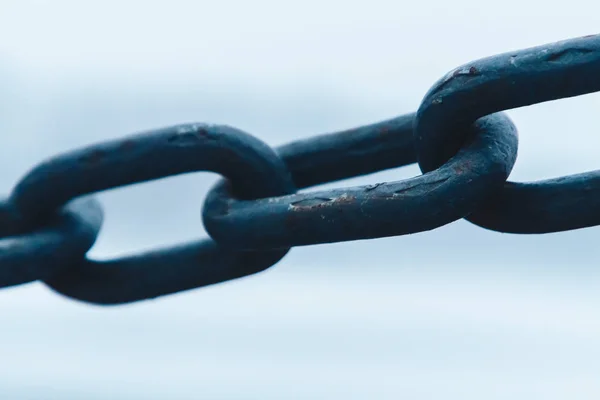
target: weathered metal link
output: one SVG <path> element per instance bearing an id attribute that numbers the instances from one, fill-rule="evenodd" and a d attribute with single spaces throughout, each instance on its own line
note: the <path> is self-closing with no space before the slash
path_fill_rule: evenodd
<path id="1" fill-rule="evenodd" d="M 516 233 L 547 233 L 600 225 L 600 170 L 532 183 L 507 182 L 517 156 L 518 137 L 515 126 L 503 111 L 548 101 L 600 91 L 600 36 L 588 36 L 486 58 L 463 65 L 435 83 L 424 98 L 417 112 L 373 124 L 293 142 L 275 150 L 243 131 L 222 125 L 187 124 L 146 132 L 76 150 L 45 161 L 30 171 L 15 187 L 8 199 L 0 201 L 0 288 L 40 280 L 59 293 L 78 300 L 98 304 L 119 304 L 147 299 L 244 277 L 267 269 L 283 258 L 291 247 L 402 235 L 434 229 L 462 218 L 487 229 Z M 107 261 L 90 260 L 86 255 L 95 242 L 104 218 L 100 204 L 88 195 L 123 186 L 198 171 L 211 171 L 224 176 L 210 191 L 202 206 L 202 218 L 210 238 L 181 245 Z M 344 188 L 295 193 L 299 189 L 407 165 L 418 161 L 423 175 L 402 181 Z"/>
<path id="2" fill-rule="evenodd" d="M 226 250 L 211 240 L 207 239 L 109 261 L 98 261 L 85 259 L 68 270 L 44 281 L 50 288 L 61 294 L 77 300 L 99 305 L 115 305 L 144 300 L 240 278 L 263 271 L 274 265 L 287 254 L 288 250 L 281 250 L 258 252 L 242 252 Z"/>
<path id="3" fill-rule="evenodd" d="M 0 242 L 0 288 L 47 279 L 64 271 L 74 262 L 79 262 L 94 244 L 96 240 L 103 221 L 103 212 L 99 202 L 92 198 L 82 198 L 72 202 L 42 223 L 32 224 L 17 213 L 13 205 L 7 201 L 2 202 L 0 206 L 0 226 L 2 230 Z"/>
<path id="4" fill-rule="evenodd" d="M 480 202 L 503 186 L 517 158 L 517 130 L 505 114 L 495 114 L 479 120 L 476 124 L 464 127 L 469 138 L 464 146 L 454 158 L 435 171 L 409 180 L 372 185 L 265 198 L 252 201 L 238 200 L 223 181 L 219 183 L 208 193 L 203 210 L 203 218 L 207 232 L 220 244 L 239 249 L 269 249 L 402 235 L 434 229 L 462 218 L 477 208 Z M 326 162 L 332 165 L 338 161 L 343 165 L 355 156 L 343 151 L 330 153 L 337 154 L 339 158 Z M 322 169 L 324 163 L 317 163 L 317 168 L 304 169 L 303 180 L 313 182 L 325 181 L 317 178 L 306 178 L 308 169 L 316 176 Z M 297 167 L 303 165 L 291 163 L 287 166 L 295 180 Z M 370 172 L 366 167 L 352 172 Z M 345 177 L 342 173 L 334 172 L 334 177 Z M 317 139 L 314 143 L 316 148 L 321 140 Z M 409 130 L 410 124 L 400 125 Z M 412 117 L 406 116 L 403 120 L 408 121 Z M 305 149 L 312 147 L 305 142 Z"/>
<path id="5" fill-rule="evenodd" d="M 284 163 L 270 147 L 258 139 L 238 129 L 226 126 L 197 123 L 179 125 L 136 134 L 120 139 L 100 143 L 54 157 L 33 168 L 14 188 L 10 200 L 21 214 L 31 219 L 43 218 L 76 197 L 124 186 L 192 172 L 207 171 L 219 173 L 236 184 L 232 187 L 238 197 L 248 199 L 292 193 L 296 190 Z"/>
<path id="6" fill-rule="evenodd" d="M 600 36 L 593 35 L 494 56 L 469 63 L 457 68 L 435 84 L 425 97 L 417 113 L 414 133 L 420 168 L 424 172 L 431 171 L 446 162 L 462 144 L 466 138 L 466 128 L 479 118 L 492 113 L 558 99 L 582 95 L 600 91 Z M 476 225 L 492 230 L 513 233 L 545 233 L 569 230 L 600 225 L 600 171 L 596 171 L 532 183 L 506 183 L 503 190 L 493 193 L 488 202 L 466 218 Z"/>
<path id="7" fill-rule="evenodd" d="M 415 113 L 411 113 L 377 123 L 332 133 L 315 136 L 307 139 L 295 141 L 279 147 L 276 151 L 286 164 L 292 173 L 293 180 L 297 188 L 303 188 L 331 182 L 412 164 L 417 161 L 414 149 L 413 128 Z"/>
<path id="8" fill-rule="evenodd" d="M 526 234 L 540 234 L 572 230 L 600 225 L 600 170 L 586 173 L 529 183 L 516 183 L 508 182 L 500 192 L 486 201 L 485 205 L 467 218 L 471 222 L 483 228 L 507 233 Z"/>
<path id="9" fill-rule="evenodd" d="M 212 171 L 226 176 L 229 188 L 242 198 L 274 196 L 292 193 L 296 190 L 285 165 L 272 149 L 259 140 L 239 130 L 230 127 L 200 124 L 187 124 L 143 133 L 73 151 L 51 159 L 37 166 L 18 183 L 9 200 L 20 214 L 32 220 L 47 219 L 76 197 L 122 186 L 197 171 Z M 54 290 L 80 300 L 103 304 L 114 304 L 145 299 L 236 278 L 258 272 L 274 264 L 286 254 L 289 249 L 247 253 L 235 253 L 224 249 L 209 239 L 173 248 L 105 262 L 90 261 L 83 257 L 70 263 L 66 270 L 45 279 Z"/>

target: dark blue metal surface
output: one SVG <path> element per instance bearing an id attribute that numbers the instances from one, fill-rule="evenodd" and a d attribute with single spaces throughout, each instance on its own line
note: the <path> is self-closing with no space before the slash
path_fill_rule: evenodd
<path id="1" fill-rule="evenodd" d="M 11 202 L 22 215 L 33 220 L 50 215 L 69 201 L 79 196 L 124 186 L 191 172 L 206 171 L 219 173 L 235 184 L 233 189 L 238 197 L 246 199 L 269 196 L 276 196 L 296 192 L 291 177 L 284 164 L 270 147 L 258 139 L 238 129 L 226 126 L 196 123 L 180 125 L 136 134 L 117 140 L 100 143 L 54 157 L 37 165 L 15 186 L 10 198 Z"/>
<path id="2" fill-rule="evenodd" d="M 592 93 L 600 90 L 600 36 L 593 35 L 499 55 L 472 62 L 459 67 L 437 82 L 426 95 L 417 114 L 414 133 L 420 168 L 424 172 L 432 171 L 451 157 L 466 139 L 466 128 L 479 118 L 494 112 L 516 108 L 553 100 Z M 489 202 L 475 210 L 467 219 L 484 228 L 511 233 L 547 233 L 600 225 L 600 171 L 596 171 L 532 183 L 506 183 L 501 191 L 490 192 Z"/>
<path id="3" fill-rule="evenodd" d="M 264 270 L 275 264 L 287 254 L 288 250 L 276 250 L 260 252 L 235 252 L 225 250 L 210 239 L 207 239 L 127 257 L 106 261 L 85 260 L 74 264 L 67 270 L 45 281 L 48 286 L 60 294 L 85 302 L 101 305 L 115 305 L 153 298 L 244 277 Z"/>
<path id="4" fill-rule="evenodd" d="M 26 223 L 10 202 L 5 201 L 0 204 L 0 225 L 2 229 L 0 243 L 0 287 L 12 286 L 50 278 L 66 270 L 70 264 L 80 262 L 96 241 L 103 221 L 103 213 L 100 205 L 94 198 L 81 198 L 69 204 L 38 227 L 32 228 Z"/>
<path id="5" fill-rule="evenodd" d="M 600 37 L 589 36 L 478 60 L 461 66 L 437 82 L 425 96 L 418 112 L 354 129 L 318 136 L 285 145 L 275 150 L 243 131 L 222 125 L 186 124 L 147 132 L 69 152 L 39 164 L 18 183 L 7 200 L 0 202 L 0 288 L 40 280 L 56 291 L 75 299 L 98 304 L 118 304 L 147 299 L 251 275 L 274 265 L 294 246 L 403 235 L 433 229 L 463 218 L 488 229 L 519 233 L 543 233 L 600 225 L 600 171 L 532 183 L 506 183 L 517 157 L 517 129 L 502 111 L 546 101 L 600 91 Z M 211 171 L 224 175 L 205 199 L 201 217 L 211 238 L 177 246 L 108 261 L 92 261 L 85 256 L 97 238 L 103 216 L 101 206 L 90 195 L 105 190 L 196 171 Z M 295 193 L 299 189 L 410 164 L 418 160 L 423 175 L 407 180 L 365 186 Z"/>
<path id="6" fill-rule="evenodd" d="M 471 213 L 489 193 L 499 189 L 506 180 L 516 159 L 517 149 L 517 132 L 511 121 L 503 114 L 495 114 L 482 119 L 467 128 L 469 139 L 456 157 L 435 171 L 409 180 L 365 186 L 313 192 L 249 201 L 237 200 L 224 181 L 217 184 L 207 197 L 203 211 L 203 219 L 208 233 L 219 243 L 239 249 L 267 249 L 393 236 L 419 232 L 436 228 L 457 220 Z M 330 165 L 345 163 L 346 152 L 340 151 L 337 158 L 329 159 Z M 312 172 L 317 176 L 324 168 L 313 168 Z M 294 169 L 289 165 L 292 176 L 296 175 Z M 315 177 L 307 180 L 315 182 L 320 179 Z"/>
<path id="7" fill-rule="evenodd" d="M 297 188 L 303 188 L 331 182 L 412 164 L 417 161 L 414 149 L 412 136 L 415 113 L 411 113 L 377 123 L 338 132 L 314 136 L 308 139 L 299 140 L 277 148 L 277 152 L 292 173 L 294 182 Z"/>
<path id="8" fill-rule="evenodd" d="M 51 159 L 38 165 L 17 184 L 10 198 L 10 202 L 18 213 L 31 221 L 40 221 L 51 217 L 71 200 L 80 196 L 129 184 L 142 182 L 195 171 L 212 171 L 226 176 L 237 196 L 244 198 L 284 195 L 295 191 L 290 175 L 282 161 L 270 147 L 244 132 L 227 126 L 190 124 L 176 126 L 139 134 L 73 151 Z M 16 266 L 26 264 L 26 268 L 6 270 L 0 277 L 4 285 L 28 278 L 45 280 L 53 289 L 71 297 L 100 304 L 113 304 L 133 301 L 166 294 L 236 278 L 263 270 L 281 259 L 290 249 L 247 253 L 235 253 L 225 250 L 209 239 L 176 247 L 106 262 L 89 261 L 83 257 L 90 237 L 89 229 L 69 230 L 67 237 L 63 230 L 51 232 L 55 235 L 49 238 L 29 235 L 25 237 L 23 246 L 28 248 L 48 242 L 47 246 L 66 243 L 61 253 L 47 259 L 39 249 L 39 257 L 33 260 L 29 254 L 12 254 Z M 43 272 L 52 269 L 51 277 Z M 78 243 L 87 245 L 84 250 Z M 30 267 L 31 273 L 25 274 Z"/>

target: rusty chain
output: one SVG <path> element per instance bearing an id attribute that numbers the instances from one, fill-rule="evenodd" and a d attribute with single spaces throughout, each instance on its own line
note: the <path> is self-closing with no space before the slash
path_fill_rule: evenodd
<path id="1" fill-rule="evenodd" d="M 515 183 L 507 181 L 517 157 L 517 129 L 503 111 L 538 103 L 600 91 L 600 36 L 593 35 L 489 57 L 460 66 L 435 83 L 424 98 L 417 112 L 363 127 L 300 140 L 275 149 L 239 129 L 223 125 L 185 124 L 137 134 L 117 140 L 95 144 L 48 159 L 30 170 L 0 205 L 0 288 L 40 281 L 69 298 L 96 304 L 120 304 L 147 299 L 243 277 L 267 269 L 283 258 L 292 247 L 403 235 L 435 229 L 462 218 L 486 229 L 520 234 L 556 232 L 600 225 L 600 171 L 529 183 Z M 109 261 L 95 261 L 86 256 L 100 232 L 103 219 L 102 206 L 91 196 L 100 191 L 196 171 L 212 171 L 224 176 L 208 193 L 201 216 L 210 238 Z M 303 188 L 411 164 L 417 161 L 423 174 L 407 180 L 354 187 L 298 193 Z"/>

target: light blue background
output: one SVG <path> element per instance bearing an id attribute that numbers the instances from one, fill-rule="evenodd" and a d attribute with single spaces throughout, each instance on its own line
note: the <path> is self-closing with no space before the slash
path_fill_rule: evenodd
<path id="1" fill-rule="evenodd" d="M 118 308 L 102 308 L 67 300 L 37 283 L 0 291 L 0 398 L 5 399 L 399 399 L 597 399 L 600 394 L 600 307 L 597 228 L 548 235 L 520 236 L 489 232 L 460 221 L 434 231 L 402 237 L 298 248 L 267 272 L 233 282 Z M 600 14 L 597 2 L 572 0 L 557 7 L 543 1 L 463 2 L 325 1 L 105 1 L 100 2 L 0 0 L 0 182 L 5 192 L 37 162 L 58 152 L 143 130 L 186 122 L 226 123 L 252 133 L 274 146 L 312 135 L 362 125 L 414 111 L 430 85 L 454 67 L 485 56 L 599 32 Z M 106 211 L 105 226 L 90 256 L 104 258 L 194 239 L 206 234 L 199 219 L 203 196 L 218 176 L 202 172 L 99 194 Z M 519 157 L 510 179 L 527 181 L 598 169 L 600 95 L 590 95 L 509 111 L 520 132 Z M 412 166 L 324 186 L 356 185 L 407 178 L 420 172 Z"/>

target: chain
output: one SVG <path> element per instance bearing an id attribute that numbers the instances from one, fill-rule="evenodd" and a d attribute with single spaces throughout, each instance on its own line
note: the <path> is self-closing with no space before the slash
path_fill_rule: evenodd
<path id="1" fill-rule="evenodd" d="M 349 130 L 316 136 L 274 149 L 246 132 L 225 125 L 187 124 L 139 133 L 117 140 L 96 144 L 47 159 L 28 172 L 0 204 L 0 288 L 40 281 L 64 296 L 95 304 L 120 304 L 147 299 L 239 278 L 265 270 L 280 261 L 292 247 L 403 235 L 435 229 L 463 218 L 480 227 L 494 231 L 526 234 L 556 232 L 600 225 L 600 171 L 586 173 L 531 183 L 507 182 L 517 157 L 518 139 L 516 127 L 503 111 L 538 103 L 600 91 L 600 36 L 593 35 L 494 56 L 460 66 L 435 83 L 426 95 L 416 113 Z M 102 207 L 92 195 L 105 190 L 196 171 L 211 171 L 224 176 L 209 192 L 202 208 L 202 219 L 210 238 L 109 261 L 95 261 L 86 256 L 99 234 L 103 219 Z M 417 162 L 423 175 L 401 181 L 300 193 L 300 189 L 407 165 Z"/>

